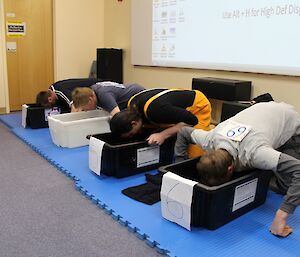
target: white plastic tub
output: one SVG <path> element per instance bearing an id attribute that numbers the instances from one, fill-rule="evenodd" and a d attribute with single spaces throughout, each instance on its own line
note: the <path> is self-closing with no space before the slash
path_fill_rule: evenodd
<path id="1" fill-rule="evenodd" d="M 88 135 L 110 132 L 109 123 L 110 116 L 109 113 L 103 110 L 94 110 L 92 111 L 60 114 L 48 117 L 48 121 L 50 132 L 52 139 L 53 143 L 59 146 L 71 148 L 83 146 L 89 144 L 89 140 L 85 138 Z"/>

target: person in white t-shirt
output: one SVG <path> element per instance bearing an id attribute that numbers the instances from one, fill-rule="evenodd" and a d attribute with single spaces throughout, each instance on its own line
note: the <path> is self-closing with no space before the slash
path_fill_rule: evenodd
<path id="1" fill-rule="evenodd" d="M 185 127 L 180 130 L 177 135 L 177 141 L 175 145 L 175 153 L 177 161 L 178 160 L 187 158 L 186 153 L 187 145 L 191 143 L 197 144 L 206 151 L 197 164 L 197 169 L 201 183 L 211 186 L 219 185 L 229 180 L 233 172 L 254 168 L 265 170 L 272 170 L 276 177 L 276 184 L 285 195 L 284 199 L 275 216 L 270 229 L 271 233 L 275 235 L 285 237 L 292 233 L 292 228 L 286 224 L 288 215 L 293 213 L 296 208 L 300 203 L 300 160 L 300 144 L 294 142 L 300 142 L 300 115 L 296 112 L 292 106 L 285 103 L 268 102 L 266 103 L 258 103 L 242 111 L 231 118 L 217 125 L 214 129 L 207 131 L 190 127 Z M 288 143 L 294 147 L 294 157 L 290 155 L 275 149 L 278 149 Z"/>

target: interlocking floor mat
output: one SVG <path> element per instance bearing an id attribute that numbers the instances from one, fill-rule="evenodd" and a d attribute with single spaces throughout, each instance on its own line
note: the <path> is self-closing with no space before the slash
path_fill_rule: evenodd
<path id="1" fill-rule="evenodd" d="M 70 149 L 58 147 L 52 143 L 49 129 L 26 129 L 10 126 L 14 134 L 30 146 L 34 150 L 65 174 L 75 180 L 76 188 L 84 194 L 114 219 L 134 233 L 151 247 L 155 247 L 158 251 L 169 256 L 187 257 L 206 256 L 252 256 L 276 256 L 280 257 L 299 256 L 300 242 L 300 213 L 298 209 L 289 219 L 289 223 L 294 229 L 294 234 L 284 239 L 272 236 L 268 230 L 275 212 L 283 197 L 272 192 L 268 193 L 266 204 L 252 211 L 216 230 L 212 231 L 201 228 L 194 228 L 190 232 L 177 225 L 162 218 L 160 211 L 160 203 L 149 206 L 135 201 L 123 195 L 120 190 L 128 187 L 144 183 L 145 179 L 143 174 L 121 179 L 104 176 L 99 177 L 90 171 L 88 167 L 88 146 Z"/>
<path id="2" fill-rule="evenodd" d="M 6 126 L 10 128 L 21 127 L 22 113 L 20 112 L 14 112 L 16 113 L 6 114 L 0 115 L 0 121 L 6 125 Z"/>

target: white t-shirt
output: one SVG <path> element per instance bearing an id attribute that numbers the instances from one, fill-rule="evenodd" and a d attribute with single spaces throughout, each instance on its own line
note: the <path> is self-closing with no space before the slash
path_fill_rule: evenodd
<path id="1" fill-rule="evenodd" d="M 281 146 L 294 135 L 300 135 L 300 115 L 296 112 L 292 106 L 285 103 L 268 102 L 266 103 L 258 103 L 246 109 L 229 119 L 219 124 L 212 131 L 194 130 L 191 136 L 194 142 L 199 145 L 205 150 L 224 149 L 228 151 L 232 155 L 235 162 L 235 166 L 237 170 L 242 170 L 253 167 L 263 169 L 276 170 L 280 153 L 275 150 Z M 243 125 L 249 126 L 250 130 L 240 142 L 229 138 L 233 133 L 228 133 L 229 137 L 224 135 L 224 131 L 232 129 L 229 125 L 233 122 L 238 123 L 243 129 Z M 237 127 L 235 133 L 239 132 Z M 244 129 L 239 130 L 244 132 Z"/>

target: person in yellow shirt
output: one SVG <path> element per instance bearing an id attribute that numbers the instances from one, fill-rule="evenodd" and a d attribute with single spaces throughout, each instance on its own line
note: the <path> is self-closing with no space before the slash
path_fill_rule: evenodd
<path id="1" fill-rule="evenodd" d="M 184 126 L 191 126 L 205 130 L 209 130 L 211 118 L 211 106 L 209 101 L 204 94 L 197 90 L 179 89 L 148 89 L 150 90 L 145 90 L 133 96 L 128 103 L 128 108 L 114 115 L 110 122 L 110 128 L 113 134 L 123 137 L 132 137 L 137 134 L 141 133 L 144 127 L 161 128 L 165 129 L 158 133 L 151 134 L 148 139 L 148 143 L 161 145 L 166 139 L 176 134 L 179 129 Z M 202 151 L 199 147 L 190 145 L 189 150 L 189 157 L 194 157 L 202 155 Z"/>

